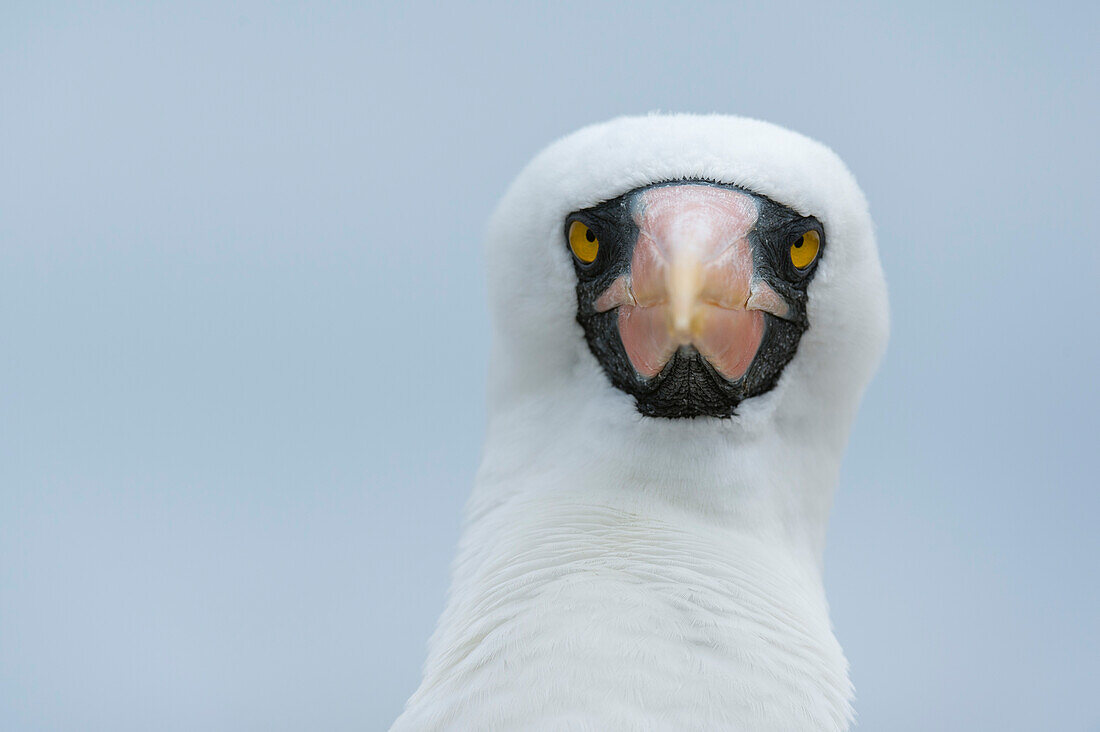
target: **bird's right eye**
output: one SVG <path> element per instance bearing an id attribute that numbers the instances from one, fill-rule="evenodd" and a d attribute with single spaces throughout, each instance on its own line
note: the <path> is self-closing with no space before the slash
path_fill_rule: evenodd
<path id="1" fill-rule="evenodd" d="M 573 221 L 570 225 L 568 232 L 569 245 L 574 256 L 583 263 L 590 264 L 595 261 L 599 251 L 599 241 L 595 234 L 590 228 L 580 221 Z"/>

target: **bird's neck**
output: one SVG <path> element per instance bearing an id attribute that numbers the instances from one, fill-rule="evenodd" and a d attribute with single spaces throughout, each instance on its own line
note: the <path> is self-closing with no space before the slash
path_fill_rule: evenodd
<path id="1" fill-rule="evenodd" d="M 846 730 L 851 692 L 845 659 L 831 631 L 821 580 L 818 541 L 791 541 L 791 527 L 777 527 L 772 507 L 719 518 L 653 495 L 653 486 L 589 485 L 569 487 L 538 479 L 539 467 L 529 465 L 523 482 L 506 470 L 483 470 L 470 504 L 449 601 L 433 639 L 423 682 L 403 718 L 410 729 L 454 722 L 460 728 L 512 728 L 531 724 L 582 721 L 603 729 L 643 727 Z"/>

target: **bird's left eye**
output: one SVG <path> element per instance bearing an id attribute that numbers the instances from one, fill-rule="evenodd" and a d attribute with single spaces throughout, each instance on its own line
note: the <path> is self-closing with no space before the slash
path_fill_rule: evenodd
<path id="1" fill-rule="evenodd" d="M 820 236 L 817 231 L 811 229 L 802 234 L 790 247 L 790 259 L 795 268 L 802 270 L 810 266 L 817 258 L 820 248 Z"/>
<path id="2" fill-rule="evenodd" d="M 583 263 L 590 264 L 595 261 L 599 251 L 599 240 L 591 229 L 580 221 L 573 221 L 570 225 L 568 232 L 569 245 L 574 255 Z"/>

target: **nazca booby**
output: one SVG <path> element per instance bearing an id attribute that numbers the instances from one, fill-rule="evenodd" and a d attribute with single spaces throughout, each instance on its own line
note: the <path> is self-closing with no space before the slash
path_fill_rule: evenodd
<path id="1" fill-rule="evenodd" d="M 508 190 L 490 221 L 486 249 L 493 326 L 488 423 L 483 458 L 469 503 L 446 609 L 431 640 L 423 680 L 392 730 L 844 730 L 853 718 L 847 663 L 831 629 L 821 577 L 825 528 L 843 451 L 856 407 L 884 349 L 888 328 L 886 289 L 865 199 L 843 162 L 823 145 L 772 124 L 728 116 L 650 115 L 590 126 L 554 143 L 531 162 Z"/>

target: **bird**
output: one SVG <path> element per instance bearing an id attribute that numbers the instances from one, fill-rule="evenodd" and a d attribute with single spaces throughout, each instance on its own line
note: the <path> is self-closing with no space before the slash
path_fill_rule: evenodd
<path id="1" fill-rule="evenodd" d="M 736 116 L 653 113 L 591 125 L 555 141 L 528 164 L 507 190 L 488 222 L 484 248 L 492 325 L 485 445 L 465 515 L 445 608 L 431 637 L 421 682 L 391 730 L 846 730 L 854 718 L 847 660 L 833 631 L 822 579 L 826 526 L 851 425 L 886 346 L 889 328 L 887 289 L 866 199 L 849 170 L 833 151 L 808 137 L 767 122 Z"/>

